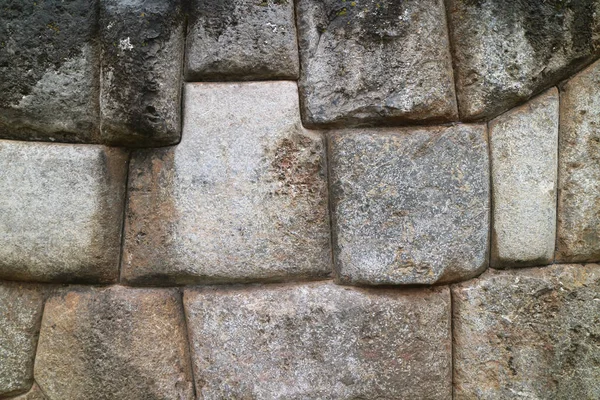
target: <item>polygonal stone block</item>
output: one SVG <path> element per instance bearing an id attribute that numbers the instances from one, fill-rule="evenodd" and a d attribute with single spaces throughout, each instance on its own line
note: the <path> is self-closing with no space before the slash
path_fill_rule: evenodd
<path id="1" fill-rule="evenodd" d="M 136 152 L 131 164 L 122 278 L 133 284 L 183 284 L 197 282 L 235 282 L 326 277 L 331 272 L 329 222 L 324 145 L 321 135 L 302 129 L 299 116 L 297 87 L 293 82 L 259 82 L 236 84 L 187 84 L 185 90 L 185 107 L 183 140 L 177 147 Z"/>
<path id="2" fill-rule="evenodd" d="M 487 135 L 485 125 L 457 125 L 450 127 L 439 127 L 396 129 L 364 129 L 333 131 L 330 137 L 329 153 L 332 199 L 335 266 L 338 280 L 345 283 L 375 285 L 398 284 L 430 284 L 467 279 L 480 273 L 487 267 L 489 236 L 489 176 Z"/>
<path id="3" fill-rule="evenodd" d="M 328 283 L 301 285 L 204 288 L 185 290 L 184 301 L 191 340 L 192 354 L 198 397 L 208 399 L 242 398 L 265 399 L 447 399 L 451 397 L 451 373 L 450 298 L 448 288 L 441 288 L 403 291 L 353 289 Z"/>

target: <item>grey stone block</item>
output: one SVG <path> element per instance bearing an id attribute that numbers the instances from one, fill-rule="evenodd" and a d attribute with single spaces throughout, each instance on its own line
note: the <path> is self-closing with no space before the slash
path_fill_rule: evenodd
<path id="1" fill-rule="evenodd" d="M 175 148 L 140 151 L 134 154 L 130 171 L 129 202 L 126 220 L 122 278 L 132 284 L 184 284 L 196 282 L 233 282 L 313 278 L 327 276 L 331 271 L 330 239 L 324 142 L 320 134 L 303 129 L 300 122 L 297 87 L 293 82 L 259 82 L 235 84 L 187 84 L 185 88 L 185 107 L 183 141 Z"/>
<path id="2" fill-rule="evenodd" d="M 186 81 L 256 80 L 279 79 L 298 79 L 299 63 L 293 1 L 281 0 L 248 1 L 244 0 L 191 0 L 191 6 L 186 45 Z"/>
<path id="3" fill-rule="evenodd" d="M 117 279 L 128 154 L 121 150 L 95 145 L 77 145 L 8 141 L 0 141 L 0 216 L 0 279 L 52 282 L 112 282 Z"/>
<path id="4" fill-rule="evenodd" d="M 43 140 L 92 143 L 99 141 L 98 119 L 99 113 L 99 80 L 98 76 L 99 52 L 95 36 L 97 13 L 97 0 L 40 1 L 1 0 L 0 8 L 0 138 L 27 140 Z"/>
<path id="5" fill-rule="evenodd" d="M 454 399 L 597 399 L 600 391 L 600 265 L 584 265 L 556 265 L 543 268 L 502 271 L 490 271 L 478 279 L 453 286 Z"/>
<path id="6" fill-rule="evenodd" d="M 556 257 L 557 261 L 580 262 L 600 261 L 600 91 L 600 62 L 597 62 L 568 81 L 561 89 L 559 169 L 558 229 L 557 236 Z"/>
<path id="7" fill-rule="evenodd" d="M 412 128 L 402 129 L 364 129 L 333 131 L 330 137 L 329 153 L 332 199 L 335 266 L 338 280 L 345 283 L 375 285 L 398 284 L 430 284 L 467 279 L 480 273 L 487 267 L 489 236 L 489 169 L 487 135 L 485 125 L 457 125 L 450 127 Z"/>
<path id="8" fill-rule="evenodd" d="M 457 118 L 457 109 L 443 0 L 412 0 L 404 1 L 382 0 L 349 1 L 329 0 L 299 0 L 296 9 L 301 61 L 300 91 L 302 96 L 303 120 L 306 126 L 329 125 L 343 126 L 360 125 L 379 125 L 429 121 L 449 121 Z"/>
<path id="9" fill-rule="evenodd" d="M 102 51 L 101 88 L 100 104 L 101 108 L 101 134 L 103 143 L 118 145 L 130 145 L 139 147 L 175 144 L 180 140 L 180 106 L 184 45 L 184 25 L 185 19 L 180 0 L 100 0 L 100 38 Z"/>
<path id="10" fill-rule="evenodd" d="M 557 83 L 600 55 L 600 4 L 597 0 L 565 1 L 560 0 L 507 2 L 503 0 L 448 0 L 447 7 L 456 77 L 456 87 L 461 119 L 470 120 L 493 117 Z"/>
<path id="11" fill-rule="evenodd" d="M 553 88 L 522 106 L 514 109 L 489 122 L 492 177 L 492 235 L 491 266 L 496 268 L 529 266 L 548 264 L 553 261 L 556 235 L 556 210 L 558 155 L 559 97 L 557 88 Z"/>
<path id="12" fill-rule="evenodd" d="M 0 398 L 27 392 L 33 384 L 33 364 L 42 315 L 44 296 L 43 289 L 39 286 L 4 282 L 0 282 Z"/>
<path id="13" fill-rule="evenodd" d="M 198 397 L 205 399 L 243 398 L 262 399 L 449 399 L 451 395 L 450 297 L 448 288 L 440 288 L 404 291 L 353 289 L 328 283 L 316 283 L 303 285 L 203 288 L 186 290 L 184 296 Z"/>
<path id="14" fill-rule="evenodd" d="M 9 399 L 14 400 L 49 400 L 43 393 L 37 384 L 34 383 L 30 391 L 25 394 L 16 397 L 12 397 Z"/>

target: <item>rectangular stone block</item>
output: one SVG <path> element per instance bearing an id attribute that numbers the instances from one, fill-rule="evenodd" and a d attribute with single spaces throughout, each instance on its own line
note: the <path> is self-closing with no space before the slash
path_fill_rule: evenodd
<path id="1" fill-rule="evenodd" d="M 0 138 L 93 143 L 99 141 L 99 51 L 95 35 L 97 15 L 97 0 L 35 1 L 3 0 L 0 5 Z"/>
<path id="2" fill-rule="evenodd" d="M 44 296 L 44 290 L 39 286 L 4 282 L 0 282 L 0 398 L 27 392 L 33 384 L 33 371 L 34 359 L 42 315 Z"/>
<path id="3" fill-rule="evenodd" d="M 137 289 L 113 286 L 106 288 L 73 287 L 62 291 L 49 298 L 45 306 L 35 364 L 35 380 L 49 399 L 85 400 L 90 399 L 143 399 L 188 400 L 194 399 L 188 343 L 186 338 L 184 317 L 180 294 L 175 290 Z"/>
<path id="4" fill-rule="evenodd" d="M 184 28 L 185 18 L 180 0 L 100 0 L 100 39 L 102 51 L 100 104 L 101 108 L 101 127 L 102 141 L 107 144 L 143 147 L 175 144 L 180 140 L 181 84 L 184 50 Z"/>
<path id="5" fill-rule="evenodd" d="M 112 282 L 117 280 L 128 157 L 128 152 L 95 145 L 77 145 L 8 141 L 0 141 L 0 225 L 0 279 L 51 282 Z"/>
<path id="6" fill-rule="evenodd" d="M 489 236 L 489 217 L 490 201 L 488 147 L 485 125 L 458 125 L 449 127 L 441 127 L 394 129 L 364 129 L 333 131 L 330 136 L 329 153 L 332 199 L 335 267 L 338 280 L 345 283 L 376 285 L 399 284 L 431 284 L 467 279 L 480 273 L 487 267 Z"/>
<path id="7" fill-rule="evenodd" d="M 300 87 L 303 121 L 307 127 L 319 126 L 384 125 L 414 122 L 448 121 L 458 118 L 444 4 L 443 0 L 371 0 L 357 1 L 335 0 L 298 0 L 296 9 L 301 64 Z"/>
<path id="8" fill-rule="evenodd" d="M 191 0 L 190 15 L 186 44 L 186 81 L 257 80 L 282 79 L 298 79 L 299 63 L 293 1 L 278 0 L 249 1 L 245 0 Z"/>
<path id="9" fill-rule="evenodd" d="M 600 91 L 600 62 L 597 62 L 572 78 L 561 87 L 560 111 L 559 185 L 556 260 L 565 262 L 600 262 Z"/>
<path id="10" fill-rule="evenodd" d="M 300 122 L 297 86 L 292 82 L 258 82 L 235 84 L 187 84 L 185 90 L 184 132 L 182 141 L 177 147 L 144 151 L 134 153 L 130 172 L 129 201 L 126 222 L 122 279 L 133 284 L 184 284 L 198 282 L 238 282 L 317 278 L 330 275 L 330 238 L 324 142 L 320 134 L 303 129 Z"/>
<path id="11" fill-rule="evenodd" d="M 502 271 L 491 271 L 475 280 L 453 286 L 454 399 L 597 399 L 600 393 L 600 265 L 555 265 L 543 268 Z"/>
<path id="12" fill-rule="evenodd" d="M 514 109 L 489 122 L 489 129 L 491 154 L 493 206 L 492 217 L 492 250 L 491 265 L 496 268 L 532 266 L 553 263 L 556 233 L 556 214 L 559 105 L 558 89 L 553 88 L 522 106 Z"/>
<path id="13" fill-rule="evenodd" d="M 451 395 L 451 368 L 450 299 L 448 287 L 405 291 L 360 289 L 337 286 L 331 283 L 315 283 L 304 285 L 199 288 L 185 290 L 184 297 L 198 397 L 205 399 L 245 398 L 266 399 L 449 399 Z"/>

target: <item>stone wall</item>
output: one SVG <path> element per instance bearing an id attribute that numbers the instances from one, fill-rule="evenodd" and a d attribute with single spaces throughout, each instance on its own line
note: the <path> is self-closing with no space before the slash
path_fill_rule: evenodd
<path id="1" fill-rule="evenodd" d="M 39 400 L 140 399 L 600 399 L 600 263 L 600 194 L 600 1 L 406 0 L 0 0 L 0 399 Z"/>

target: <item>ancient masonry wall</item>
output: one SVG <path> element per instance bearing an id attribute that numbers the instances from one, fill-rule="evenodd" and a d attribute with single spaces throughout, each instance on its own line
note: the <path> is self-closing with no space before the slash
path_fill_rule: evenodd
<path id="1" fill-rule="evenodd" d="M 21 400 L 130 399 L 600 399 L 600 264 L 600 204 L 600 0 L 499 1 L 495 0 L 273 0 L 0 0 L 0 398 Z"/>

